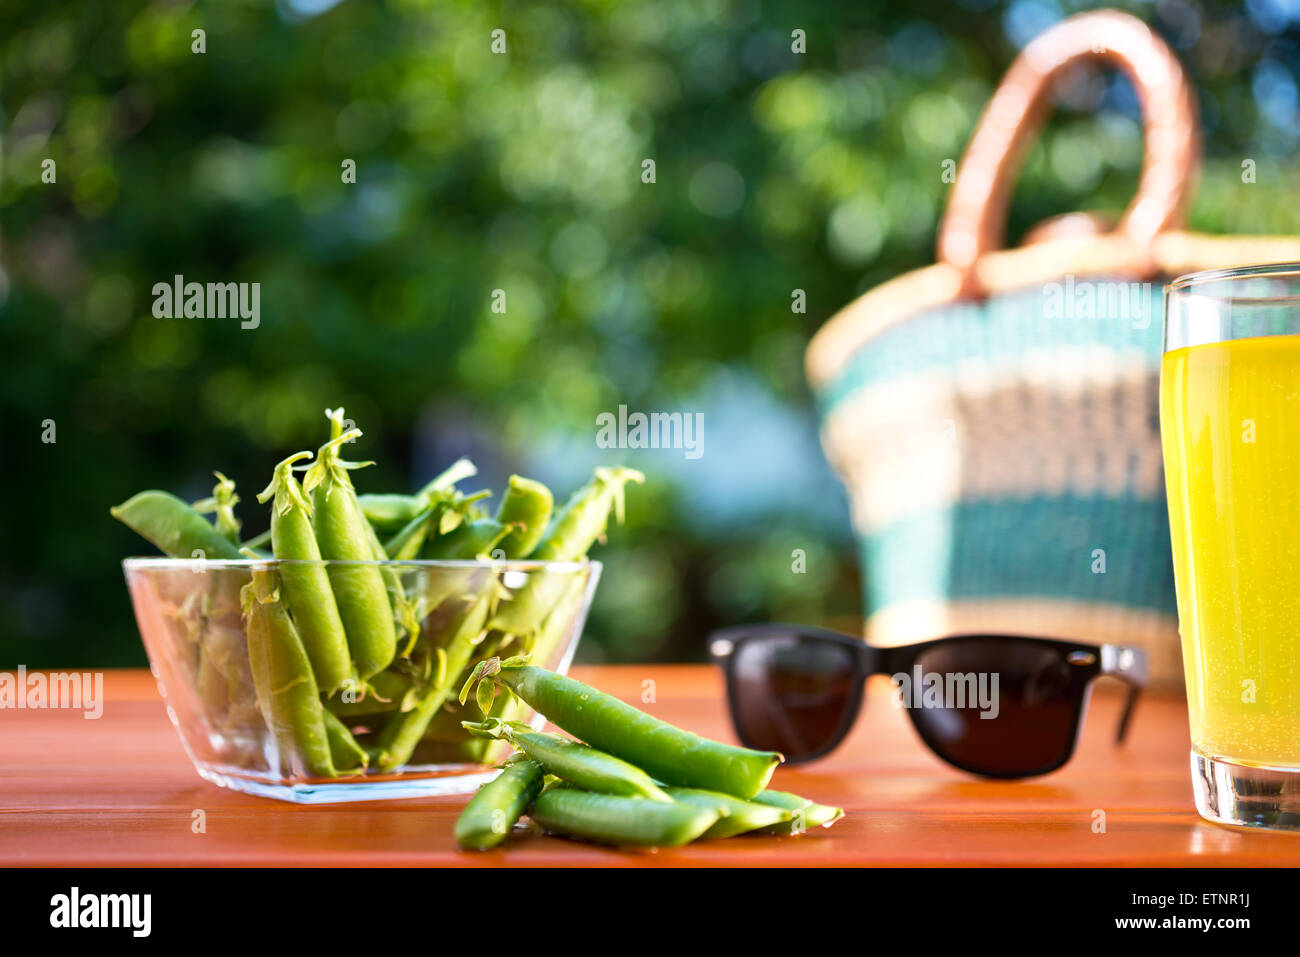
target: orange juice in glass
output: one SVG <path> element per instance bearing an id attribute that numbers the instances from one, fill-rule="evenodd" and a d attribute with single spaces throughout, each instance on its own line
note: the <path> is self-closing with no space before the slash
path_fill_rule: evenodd
<path id="1" fill-rule="evenodd" d="M 1161 430 L 1191 733 L 1193 786 L 1199 813 L 1221 823 L 1300 829 L 1300 263 L 1196 273 L 1174 281 L 1166 290 L 1165 344 L 1160 385 Z"/>

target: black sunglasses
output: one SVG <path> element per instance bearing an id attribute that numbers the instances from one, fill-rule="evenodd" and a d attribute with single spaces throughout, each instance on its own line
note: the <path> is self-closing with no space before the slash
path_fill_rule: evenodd
<path id="1" fill-rule="evenodd" d="M 857 719 L 867 677 L 881 673 L 895 677 L 895 692 L 921 738 L 939 758 L 962 770 L 990 778 L 1019 778 L 1049 773 L 1066 763 L 1074 751 L 1092 680 L 1105 674 L 1130 685 L 1115 742 L 1122 742 L 1148 671 L 1142 649 L 1014 635 L 984 634 L 955 635 L 903 646 L 875 648 L 854 637 L 814 627 L 778 624 L 726 628 L 709 636 L 710 655 L 724 668 L 731 717 L 738 737 L 748 748 L 781 751 L 792 764 L 822 757 L 839 745 Z"/>

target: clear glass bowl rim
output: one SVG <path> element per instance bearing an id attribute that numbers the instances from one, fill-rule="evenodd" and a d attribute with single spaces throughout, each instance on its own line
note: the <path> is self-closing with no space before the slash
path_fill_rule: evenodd
<path id="1" fill-rule="evenodd" d="M 273 568 L 287 565 L 338 566 L 365 566 L 402 569 L 461 569 L 476 568 L 500 571 L 533 571 L 574 572 L 591 568 L 602 569 L 601 561 L 594 560 L 571 561 L 521 560 L 336 560 L 307 560 L 264 558 L 248 559 L 203 559 L 159 557 L 129 557 L 122 560 L 123 569 L 130 570 L 204 571 L 226 569 L 254 569 Z"/>
<path id="2" fill-rule="evenodd" d="M 1226 299 L 1235 297 L 1217 295 L 1209 292 L 1198 293 L 1198 288 L 1208 284 L 1260 278 L 1296 279 L 1297 283 L 1295 298 L 1300 298 L 1300 262 L 1275 262 L 1204 270 L 1188 273 L 1172 279 L 1164 288 L 1165 293 L 1180 293 Z M 1241 301 L 1273 299 L 1291 297 L 1272 297 L 1244 296 Z"/>

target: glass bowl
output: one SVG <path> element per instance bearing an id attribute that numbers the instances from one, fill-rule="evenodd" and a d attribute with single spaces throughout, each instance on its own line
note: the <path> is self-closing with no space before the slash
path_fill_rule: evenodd
<path id="1" fill-rule="evenodd" d="M 489 656 L 528 653 L 533 664 L 563 673 L 571 663 L 602 568 L 598 562 L 459 561 L 309 562 L 129 558 L 122 563 L 137 622 L 166 709 L 199 776 L 222 787 L 298 803 L 322 803 L 471 792 L 496 774 L 492 767 L 511 751 L 506 743 L 471 737 L 459 722 L 481 718 L 473 696 L 463 708 L 456 698 L 474 663 Z M 354 670 L 329 694 L 316 679 L 329 671 L 310 661 L 302 623 L 314 616 L 292 603 L 306 589 L 282 586 L 286 577 L 338 583 L 372 568 L 378 570 L 395 613 L 398 657 L 387 668 L 363 681 Z M 541 726 L 542 719 L 509 695 L 500 694 L 492 714 Z M 331 758 L 322 759 L 321 730 L 326 730 Z"/>

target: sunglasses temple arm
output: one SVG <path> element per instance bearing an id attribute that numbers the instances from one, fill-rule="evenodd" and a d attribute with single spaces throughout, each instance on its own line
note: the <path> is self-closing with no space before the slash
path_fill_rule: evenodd
<path id="1" fill-rule="evenodd" d="M 1119 745 L 1124 743 L 1131 721 L 1141 689 L 1137 684 L 1129 684 L 1126 699 L 1117 729 L 1115 743 Z"/>
<path id="2" fill-rule="evenodd" d="M 1137 701 L 1147 681 L 1147 657 L 1142 649 L 1124 646 L 1104 645 L 1102 649 L 1102 674 L 1118 678 L 1128 685 L 1127 695 L 1116 733 L 1116 744 L 1122 744 L 1126 738 Z"/>

